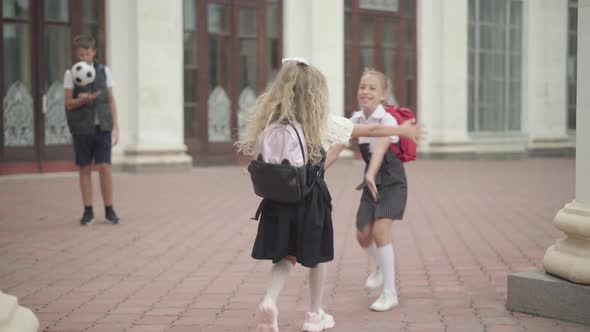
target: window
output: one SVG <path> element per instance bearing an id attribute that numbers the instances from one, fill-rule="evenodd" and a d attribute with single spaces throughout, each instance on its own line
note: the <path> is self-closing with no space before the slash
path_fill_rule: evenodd
<path id="1" fill-rule="evenodd" d="M 410 108 L 415 111 L 416 91 L 416 51 L 416 0 L 393 0 L 371 1 L 360 0 L 358 1 L 345 1 L 345 11 L 344 15 L 345 27 L 345 94 L 346 115 L 350 116 L 352 112 L 357 111 L 357 87 L 364 68 L 371 67 L 386 74 L 391 82 L 391 96 L 388 102 Z"/>
<path id="2" fill-rule="evenodd" d="M 568 7 L 568 36 L 567 59 L 567 107 L 567 130 L 576 130 L 576 118 L 577 74 L 577 32 L 578 24 L 577 20 L 578 10 L 578 0 L 569 0 Z"/>
<path id="3" fill-rule="evenodd" d="M 65 70 L 75 62 L 75 50 L 72 46 L 72 38 L 81 33 L 90 33 L 97 42 L 97 60 L 104 63 L 105 46 L 105 33 L 104 0 L 50 0 L 38 1 L 4 0 L 0 9 L 0 92 L 4 106 L 0 109 L 0 127 L 4 131 L 0 136 L 0 173 L 3 162 L 36 162 L 40 171 L 45 163 L 55 160 L 68 160 L 72 159 L 71 137 L 66 122 L 63 80 Z"/>
<path id="4" fill-rule="evenodd" d="M 278 0 L 184 0 L 184 96 L 185 142 L 194 158 L 199 152 L 231 153 L 235 151 L 232 144 L 243 127 L 258 94 L 263 90 L 279 69 L 281 52 L 282 2 Z"/>
<path id="5" fill-rule="evenodd" d="M 522 11 L 523 5 L 521 0 L 469 0 L 468 37 L 468 71 L 469 75 L 468 88 L 468 124 L 470 132 L 505 132 L 521 130 L 522 64 Z"/>
<path id="6" fill-rule="evenodd" d="M 184 133 L 185 137 L 193 137 L 197 129 L 197 120 L 195 116 L 197 109 L 197 80 L 199 72 L 197 46 L 197 8 L 196 1 L 192 0 L 184 0 L 183 5 L 183 33 L 184 55 Z"/>

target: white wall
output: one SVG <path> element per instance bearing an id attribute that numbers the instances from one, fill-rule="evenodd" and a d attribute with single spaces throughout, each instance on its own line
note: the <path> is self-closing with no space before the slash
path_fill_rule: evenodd
<path id="1" fill-rule="evenodd" d="M 311 64 L 319 68 L 327 78 L 330 95 L 330 105 L 332 113 L 339 115 L 344 115 L 344 0 L 285 0 L 283 4 L 284 11 L 283 36 L 283 57 L 303 57 L 308 59 Z"/>
<path id="2" fill-rule="evenodd" d="M 467 129 L 467 86 L 468 82 L 467 53 L 468 49 L 467 38 L 467 0 L 445 0 L 429 1 L 423 0 L 418 2 L 417 12 L 418 82 L 418 100 L 419 120 L 426 125 L 429 133 L 427 143 L 440 146 L 454 146 L 460 150 L 469 149 L 464 146 L 469 141 Z"/>
<path id="3" fill-rule="evenodd" d="M 136 43 L 128 42 L 136 39 L 137 35 L 135 27 L 136 23 L 135 6 L 135 1 L 123 1 L 107 0 L 105 5 L 106 29 L 106 43 L 107 47 L 106 62 L 113 72 L 114 85 L 113 89 L 117 107 L 120 130 L 120 140 L 118 145 L 113 148 L 113 157 L 115 164 L 122 158 L 123 148 L 136 140 L 137 124 L 134 112 L 138 109 L 137 98 L 137 89 L 133 88 L 137 86 L 137 74 L 135 64 L 138 55 Z"/>
<path id="4" fill-rule="evenodd" d="M 139 88 L 138 98 L 139 106 L 138 119 L 139 133 L 137 143 L 141 145 L 180 145 L 184 143 L 183 126 L 183 52 L 182 29 L 182 0 L 137 0 L 137 25 L 139 54 L 137 63 Z"/>
<path id="5" fill-rule="evenodd" d="M 525 0 L 523 8 L 523 115 L 522 130 L 524 135 L 521 140 L 518 136 L 494 135 L 473 140 L 467 129 L 468 109 L 467 101 L 468 93 L 468 43 L 467 39 L 468 25 L 468 0 L 450 0 L 432 1 L 424 0 L 418 2 L 417 32 L 418 36 L 418 98 L 419 120 L 427 126 L 429 137 L 422 151 L 455 152 L 467 152 L 472 149 L 468 144 L 474 144 L 477 151 L 483 152 L 524 151 L 529 137 L 531 148 L 557 148 L 570 147 L 571 143 L 566 142 L 567 138 L 566 121 L 567 117 L 566 106 L 567 6 L 567 0 Z"/>
<path id="6" fill-rule="evenodd" d="M 190 158 L 184 154 L 185 149 L 183 127 L 183 51 L 182 28 L 182 0 L 159 1 L 155 0 L 134 0 L 120 1 L 108 0 L 106 4 L 108 54 L 107 61 L 112 68 L 116 84 L 114 89 L 120 121 L 121 141 L 115 152 L 115 160 L 125 164 L 132 164 L 134 168 L 147 165 L 166 164 L 190 164 Z"/>
<path id="7" fill-rule="evenodd" d="M 590 31 L 590 0 L 580 0 L 578 12 L 578 54 L 577 83 L 577 105 L 576 122 L 577 128 L 576 133 L 577 137 L 576 158 L 576 200 L 581 203 L 590 206 L 590 104 Z"/>
<path id="8" fill-rule="evenodd" d="M 523 80 L 527 83 L 523 85 L 524 96 L 523 111 L 527 113 L 524 118 L 528 120 L 524 127 L 524 132 L 528 131 L 531 141 L 565 140 L 567 138 L 566 83 L 567 37 L 567 25 L 568 7 L 567 0 L 527 0 L 524 6 L 525 24 L 523 69 L 525 68 Z"/>

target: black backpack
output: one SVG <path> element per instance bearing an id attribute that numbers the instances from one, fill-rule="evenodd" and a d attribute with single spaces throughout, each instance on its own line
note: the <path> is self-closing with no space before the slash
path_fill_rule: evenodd
<path id="1" fill-rule="evenodd" d="M 293 166 L 286 158 L 279 164 L 268 163 L 264 161 L 260 153 L 257 157 L 250 162 L 248 169 L 254 190 L 257 195 L 263 198 L 284 203 L 297 203 L 303 200 L 310 191 L 311 186 L 307 185 L 308 176 L 309 162 L 302 166 Z M 301 137 L 296 127 L 291 122 L 285 122 L 286 125 L 290 125 L 296 132 L 299 142 L 300 150 L 305 160 L 305 155 Z"/>

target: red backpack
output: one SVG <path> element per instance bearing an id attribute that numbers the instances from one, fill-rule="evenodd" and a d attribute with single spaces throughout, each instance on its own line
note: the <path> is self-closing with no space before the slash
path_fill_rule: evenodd
<path id="1" fill-rule="evenodd" d="M 411 139 L 404 136 L 399 136 L 399 143 L 392 143 L 390 146 L 391 149 L 400 159 L 404 163 L 409 161 L 416 160 L 417 154 L 417 144 Z M 397 108 L 393 105 L 384 105 L 386 112 L 392 115 L 396 120 L 399 125 L 408 120 L 415 119 L 415 116 L 411 110 L 407 108 Z"/>

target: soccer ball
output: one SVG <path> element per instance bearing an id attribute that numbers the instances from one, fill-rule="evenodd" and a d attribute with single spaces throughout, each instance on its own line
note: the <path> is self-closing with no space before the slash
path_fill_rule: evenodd
<path id="1" fill-rule="evenodd" d="M 72 66 L 72 74 L 74 83 L 79 86 L 85 86 L 95 81 L 96 74 L 95 69 L 93 65 L 91 65 L 84 61 L 80 61 Z"/>

